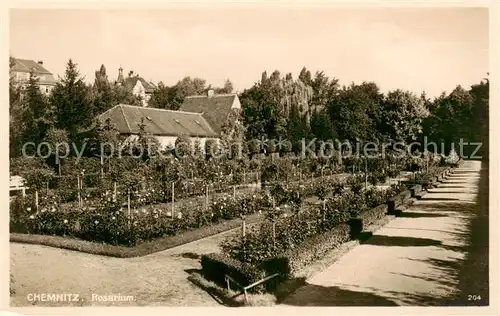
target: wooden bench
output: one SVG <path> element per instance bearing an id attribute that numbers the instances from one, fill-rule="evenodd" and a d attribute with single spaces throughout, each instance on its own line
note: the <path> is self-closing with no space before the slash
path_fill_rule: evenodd
<path id="1" fill-rule="evenodd" d="M 225 278 L 228 290 L 231 290 L 230 284 L 231 282 L 235 284 L 240 290 L 241 291 L 237 293 L 230 298 L 233 299 L 243 294 L 245 298 L 245 302 L 248 302 L 248 290 L 256 286 L 268 281 L 273 278 L 279 275 L 279 273 L 275 273 L 275 274 L 270 275 L 258 281 L 246 286 L 243 286 L 240 284 L 235 280 L 228 275 L 226 273 Z"/>
<path id="2" fill-rule="evenodd" d="M 29 188 L 25 186 L 24 182 L 25 182 L 24 178 L 23 178 L 19 176 L 11 176 L 10 179 L 9 191 L 22 191 L 22 197 L 24 198 L 26 195 L 26 189 L 28 189 Z"/>

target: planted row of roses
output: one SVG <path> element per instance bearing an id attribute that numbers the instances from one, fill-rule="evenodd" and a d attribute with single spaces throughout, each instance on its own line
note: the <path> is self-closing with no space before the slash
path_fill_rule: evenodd
<path id="1" fill-rule="evenodd" d="M 403 186 L 395 185 L 386 190 L 377 190 L 372 188 L 360 194 L 348 189 L 338 191 L 323 205 L 307 208 L 293 207 L 291 212 L 279 207 L 267 214 L 266 219 L 262 224 L 247 231 L 244 237 L 240 235 L 234 235 L 225 240 L 221 246 L 223 253 L 236 260 L 254 265 L 258 265 L 265 260 L 299 246 L 307 240 L 315 236 L 323 234 L 340 224 L 345 223 L 350 219 L 369 209 L 387 202 L 389 198 L 402 191 Z"/>
<path id="2" fill-rule="evenodd" d="M 11 205 L 10 218 L 11 232 L 51 235 L 69 236 L 97 242 L 126 245 L 130 246 L 142 242 L 165 236 L 172 236 L 188 229 L 197 228 L 233 218 L 238 218 L 242 215 L 248 215 L 269 207 L 272 203 L 269 195 L 259 193 L 239 195 L 235 197 L 228 195 L 219 196 L 211 201 L 208 205 L 202 202 L 196 201 L 179 205 L 173 210 L 147 205 L 129 210 L 112 199 L 112 195 L 110 191 L 101 200 L 101 206 L 94 208 L 85 207 L 72 210 L 63 209 L 58 202 L 49 198 L 42 200 L 37 210 L 33 202 L 27 199 L 15 199 Z"/>

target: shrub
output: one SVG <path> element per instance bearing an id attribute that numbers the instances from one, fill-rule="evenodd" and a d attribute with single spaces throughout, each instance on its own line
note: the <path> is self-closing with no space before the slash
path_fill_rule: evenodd
<path id="1" fill-rule="evenodd" d="M 312 263 L 319 259 L 323 258 L 327 253 L 350 239 L 350 228 L 348 224 L 340 224 L 321 235 L 317 235 L 308 239 L 297 247 L 288 250 L 281 256 L 287 259 L 288 263 L 286 270 L 290 271 L 291 276 L 292 275 L 296 274 L 299 270 L 307 265 Z"/>
<path id="2" fill-rule="evenodd" d="M 264 277 L 263 272 L 249 265 L 217 253 L 210 253 L 201 257 L 201 264 L 203 273 L 205 278 L 218 284 L 221 286 L 226 286 L 225 275 L 228 275 L 241 285 L 246 286 L 255 282 Z M 260 292 L 264 289 L 262 285 L 251 288 L 250 292 Z"/>
<path id="3" fill-rule="evenodd" d="M 372 224 L 386 216 L 387 214 L 388 209 L 387 208 L 387 204 L 382 204 L 377 206 L 360 213 L 359 218 L 363 221 L 363 225 L 368 225 Z"/>

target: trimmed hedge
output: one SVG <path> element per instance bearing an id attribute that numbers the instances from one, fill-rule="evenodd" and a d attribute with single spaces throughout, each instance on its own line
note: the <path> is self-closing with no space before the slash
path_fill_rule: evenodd
<path id="1" fill-rule="evenodd" d="M 226 285 L 225 275 L 228 275 L 241 285 L 246 286 L 264 278 L 264 272 L 252 266 L 218 253 L 210 253 L 201 257 L 201 264 L 203 273 L 205 278 L 221 286 L 225 287 Z M 256 286 L 249 290 L 249 292 L 263 292 L 263 286 Z"/>
<path id="2" fill-rule="evenodd" d="M 388 214 L 388 206 L 387 204 L 383 204 L 378 206 L 377 206 L 361 213 L 359 214 L 359 218 L 361 219 L 363 223 L 362 225 L 365 226 L 370 225 L 381 219 Z"/>
<path id="3" fill-rule="evenodd" d="M 348 223 L 338 225 L 329 231 L 323 234 L 315 236 L 307 240 L 296 247 L 287 251 L 283 255 L 279 256 L 288 260 L 288 265 L 282 269 L 279 273 L 285 273 L 288 275 L 292 275 L 302 268 L 319 259 L 324 257 L 327 253 L 341 245 L 343 243 L 350 240 L 351 227 Z"/>
<path id="4" fill-rule="evenodd" d="M 405 190 L 387 201 L 387 213 L 390 214 L 394 214 L 395 211 L 397 207 L 403 204 L 409 199 L 410 199 L 412 195 L 410 190 Z"/>
<path id="5" fill-rule="evenodd" d="M 416 195 L 422 191 L 422 185 L 418 184 L 415 185 L 410 188 L 411 196 L 412 197 L 416 197 Z"/>

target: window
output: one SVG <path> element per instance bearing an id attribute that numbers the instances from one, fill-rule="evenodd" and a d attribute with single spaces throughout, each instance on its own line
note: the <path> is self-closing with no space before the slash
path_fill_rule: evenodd
<path id="1" fill-rule="evenodd" d="M 45 90 L 46 93 L 49 93 L 49 87 L 46 87 Z"/>

